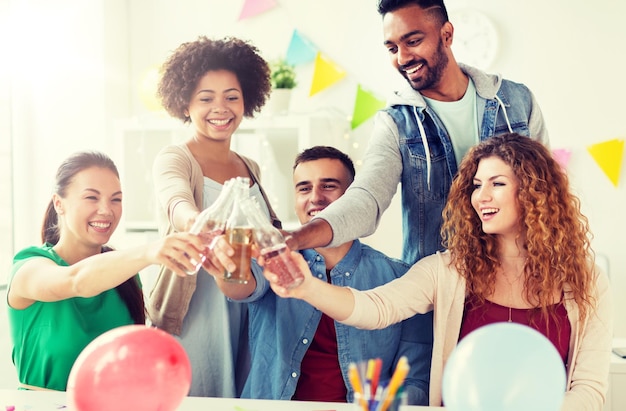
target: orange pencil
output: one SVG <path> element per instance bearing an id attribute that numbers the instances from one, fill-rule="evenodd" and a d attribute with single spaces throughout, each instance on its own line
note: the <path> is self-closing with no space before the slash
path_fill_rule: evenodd
<path id="1" fill-rule="evenodd" d="M 355 393 L 355 396 L 359 396 L 359 403 L 363 411 L 368 411 L 368 406 L 364 396 L 363 388 L 360 379 L 358 370 L 355 363 L 350 363 L 349 365 L 348 376 L 353 389 Z"/>
<path id="2" fill-rule="evenodd" d="M 388 388 L 387 393 L 381 406 L 380 411 L 386 411 L 393 401 L 397 391 L 404 381 L 410 369 L 407 358 L 403 356 L 399 359 L 394 372 L 390 381 Z"/>

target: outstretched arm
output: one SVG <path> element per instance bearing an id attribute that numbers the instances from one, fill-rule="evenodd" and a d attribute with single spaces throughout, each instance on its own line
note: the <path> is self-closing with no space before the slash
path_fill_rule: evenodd
<path id="1" fill-rule="evenodd" d="M 285 241 L 288 247 L 292 250 L 300 250 L 319 247 L 323 247 L 329 244 L 333 238 L 333 230 L 329 223 L 323 219 L 314 219 L 304 224 L 294 231 L 285 233 Z"/>
<path id="2" fill-rule="evenodd" d="M 278 296 L 285 298 L 297 298 L 307 302 L 337 321 L 342 321 L 348 318 L 351 314 L 354 308 L 354 298 L 352 293 L 349 288 L 336 286 L 320 280 L 313 276 L 306 262 L 301 254 L 292 251 L 291 255 L 298 265 L 305 278 L 303 282 L 298 286 L 292 289 L 287 289 L 277 285 L 278 276 L 264 269 L 264 275 L 270 283 L 273 290 Z M 263 259 L 259 257 L 259 263 L 263 265 Z"/>
<path id="3" fill-rule="evenodd" d="M 312 220 L 292 233 L 293 239 L 288 239 L 287 244 L 294 250 L 324 246 L 334 247 L 354 239 L 363 237 L 374 233 L 383 213 L 389 206 L 401 180 L 403 165 L 402 156 L 400 152 L 397 126 L 386 112 L 378 112 L 375 118 L 375 126 L 363 161 L 364 165 L 357 174 L 354 181 L 345 193 L 321 212 Z"/>
<path id="4" fill-rule="evenodd" d="M 123 250 L 117 250 L 99 254 L 83 259 L 69 266 L 59 266 L 48 258 L 34 257 L 29 259 L 15 272 L 8 294 L 9 304 L 16 309 L 26 308 L 36 301 L 52 302 L 74 297 L 92 297 L 117 286 L 136 274 L 142 269 L 152 264 L 162 264 L 181 276 L 186 276 L 185 271 L 193 269 L 192 260 L 199 261 L 202 244 L 200 237 L 186 233 L 176 233 L 149 244 Z"/>
<path id="5" fill-rule="evenodd" d="M 297 253 L 291 252 L 305 278 L 301 285 L 289 290 L 277 285 L 277 276 L 265 269 L 264 274 L 274 292 L 281 297 L 302 299 L 317 308 L 337 321 L 364 329 L 380 329 L 414 316 L 417 313 L 426 313 L 433 310 L 438 285 L 441 281 L 440 271 L 448 269 L 440 253 L 421 260 L 413 266 L 402 276 L 370 290 L 357 290 L 347 287 L 338 287 L 313 277 L 303 257 Z M 458 280 L 458 276 L 446 275 L 444 279 L 453 283 Z M 259 264 L 264 265 L 263 259 L 259 257 Z"/>

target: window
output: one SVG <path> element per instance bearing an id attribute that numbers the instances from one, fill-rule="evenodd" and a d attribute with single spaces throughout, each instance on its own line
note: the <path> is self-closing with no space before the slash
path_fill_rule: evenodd
<path id="1" fill-rule="evenodd" d="M 10 116 L 8 92 L 9 88 L 4 86 L 2 79 L 0 79 L 0 265 L 1 269 L 0 282 L 0 287 L 6 284 L 9 268 L 11 264 L 14 252 L 13 245 L 13 193 L 11 143 Z"/>

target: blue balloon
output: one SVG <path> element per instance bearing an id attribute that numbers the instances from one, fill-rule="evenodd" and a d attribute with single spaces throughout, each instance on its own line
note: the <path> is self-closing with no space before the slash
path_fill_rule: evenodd
<path id="1" fill-rule="evenodd" d="M 442 386 L 442 395 L 445 408 L 449 411 L 528 411 L 532 410 L 559 411 L 564 398 L 566 386 L 566 373 L 562 358 L 552 343 L 543 335 L 530 327 L 514 323 L 495 323 L 480 328 L 467 335 L 452 352 L 444 368 Z"/>

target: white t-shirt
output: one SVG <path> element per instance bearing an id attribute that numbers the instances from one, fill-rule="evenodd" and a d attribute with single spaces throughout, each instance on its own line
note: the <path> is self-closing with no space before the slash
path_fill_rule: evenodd
<path id="1" fill-rule="evenodd" d="M 450 137 L 455 154 L 456 160 L 458 165 L 468 150 L 479 142 L 476 101 L 476 91 L 473 82 L 470 77 L 467 89 L 464 95 L 460 100 L 451 102 L 440 101 L 424 97 L 429 107 L 434 110 L 443 123 Z"/>

